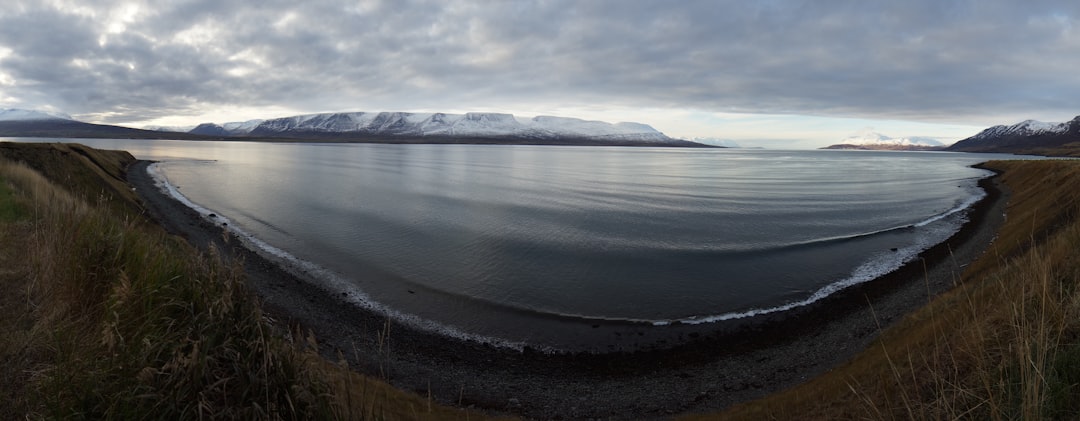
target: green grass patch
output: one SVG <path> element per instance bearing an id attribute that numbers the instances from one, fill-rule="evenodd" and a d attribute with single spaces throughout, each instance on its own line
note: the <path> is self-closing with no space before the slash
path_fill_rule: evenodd
<path id="1" fill-rule="evenodd" d="M 1080 344 L 1073 343 L 1061 347 L 1051 364 L 1051 370 L 1047 379 L 1048 385 L 1047 393 L 1048 397 L 1043 415 L 1048 419 L 1063 419 L 1080 414 L 1080 399 L 1076 399 L 1080 394 Z"/>
<path id="2" fill-rule="evenodd" d="M 26 209 L 17 202 L 12 189 L 3 179 L 0 179 L 0 222 L 11 222 L 20 219 L 27 217 Z"/>

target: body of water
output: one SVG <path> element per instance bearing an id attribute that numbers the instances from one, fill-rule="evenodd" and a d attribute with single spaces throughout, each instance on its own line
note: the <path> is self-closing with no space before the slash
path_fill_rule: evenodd
<path id="1" fill-rule="evenodd" d="M 815 301 L 842 287 L 884 275 L 955 232 L 965 220 L 967 208 L 984 195 L 975 183 L 991 173 L 968 166 L 989 159 L 989 155 L 913 152 L 820 151 L 459 145 L 300 144 L 131 140 L 79 140 L 94 147 L 127 150 L 141 158 L 162 161 L 154 168 L 173 191 L 207 213 L 214 212 L 267 252 L 306 266 L 328 287 L 347 294 L 355 303 L 432 330 L 513 347 L 596 348 L 605 342 L 585 330 L 573 335 L 552 327 L 616 322 L 639 329 L 663 329 L 668 325 L 699 324 L 783 310 Z"/>

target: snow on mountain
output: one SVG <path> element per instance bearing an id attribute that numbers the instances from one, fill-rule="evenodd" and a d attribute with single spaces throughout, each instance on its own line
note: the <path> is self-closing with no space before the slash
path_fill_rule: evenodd
<path id="1" fill-rule="evenodd" d="M 940 141 L 935 138 L 920 136 L 912 136 L 906 138 L 911 144 L 916 145 L 940 146 L 944 146 L 944 143 Z"/>
<path id="2" fill-rule="evenodd" d="M 528 136 L 528 126 L 517 120 L 512 114 L 492 113 L 466 113 L 462 118 L 456 119 L 454 115 L 449 114 L 445 115 L 457 120 L 447 126 L 447 134 L 454 136 L 498 136 L 502 135 L 519 136 L 523 135 Z M 428 127 L 433 128 L 437 131 L 443 131 L 436 125 L 428 124 Z M 427 136 L 433 133 L 425 133 L 418 134 Z"/>
<path id="3" fill-rule="evenodd" d="M 585 120 L 574 118 L 546 116 L 536 116 L 524 125 L 529 129 L 561 137 L 578 137 L 601 138 L 609 137 L 632 138 L 639 140 L 666 140 L 667 136 L 645 124 L 630 122 L 621 122 L 614 124 L 598 121 Z"/>
<path id="4" fill-rule="evenodd" d="M 226 131 L 233 132 L 237 132 L 246 133 L 252 130 L 265 120 L 259 119 L 255 119 L 242 122 L 232 122 L 223 124 L 222 126 Z"/>
<path id="5" fill-rule="evenodd" d="M 214 123 L 203 123 L 188 131 L 188 133 L 193 134 L 209 136 L 228 136 L 229 134 L 222 126 Z"/>
<path id="6" fill-rule="evenodd" d="M 26 121 L 49 120 L 61 119 L 64 120 L 73 120 L 71 116 L 61 113 L 36 110 L 16 109 L 12 108 L 10 109 L 0 109 L 0 121 Z"/>
<path id="7" fill-rule="evenodd" d="M 409 127 L 416 122 L 414 118 L 412 122 L 405 113 L 358 113 L 335 113 L 302 115 L 266 120 L 250 128 L 249 132 L 256 132 L 260 134 L 269 134 L 292 131 L 326 132 L 331 133 L 358 132 L 387 132 L 391 134 L 397 134 L 401 128 Z"/>
<path id="8" fill-rule="evenodd" d="M 165 132 L 187 133 L 194 129 L 197 126 L 159 126 L 154 125 L 150 126 L 146 126 L 142 127 L 143 130 L 147 130 Z"/>
<path id="9" fill-rule="evenodd" d="M 909 146 L 918 147 L 941 147 L 945 145 L 936 139 L 925 137 L 913 137 L 895 138 L 876 132 L 871 129 L 864 129 L 840 141 L 838 144 L 845 145 L 867 146 L 876 145 L 896 146 L 905 147 Z"/>
<path id="10" fill-rule="evenodd" d="M 1072 144 L 1080 143 L 1080 115 L 1068 122 L 1060 123 L 1049 123 L 1033 120 L 1028 120 L 1008 126 L 999 125 L 988 128 L 971 137 L 962 140 L 949 147 L 950 151 L 969 152 L 989 152 L 1046 155 L 1074 155 Z"/>
<path id="11" fill-rule="evenodd" d="M 261 121 L 255 120 L 244 123 L 227 123 L 222 127 L 226 132 L 259 136 L 276 135 L 286 133 L 354 133 L 401 136 L 496 137 L 507 137 L 541 139 L 575 138 L 623 140 L 662 142 L 673 140 L 646 124 L 623 122 L 615 124 L 566 117 L 538 116 L 530 119 L 518 118 L 511 114 L 495 113 L 475 113 L 457 114 L 435 113 L 382 112 L 376 113 L 352 112 L 302 115 Z"/>
<path id="12" fill-rule="evenodd" d="M 1032 120 L 1027 120 L 1010 126 L 1000 125 L 994 126 L 986 129 L 966 140 L 975 142 L 1005 137 L 1038 135 L 1043 134 L 1062 134 L 1068 132 L 1069 128 L 1069 123 L 1051 123 Z"/>
<path id="13" fill-rule="evenodd" d="M 250 120 L 243 122 L 231 122 L 220 125 L 213 123 L 203 123 L 187 131 L 188 133 L 211 136 L 227 136 L 246 135 L 250 133 L 254 128 L 259 126 L 265 120 Z"/>
<path id="14" fill-rule="evenodd" d="M 696 137 L 689 140 L 693 142 L 714 146 L 717 146 L 731 148 L 739 148 L 741 147 L 738 143 L 733 140 L 729 139 L 716 138 L 704 137 Z"/>

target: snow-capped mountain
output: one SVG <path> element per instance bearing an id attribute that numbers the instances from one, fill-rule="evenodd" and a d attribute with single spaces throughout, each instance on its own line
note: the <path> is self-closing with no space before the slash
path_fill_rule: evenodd
<path id="1" fill-rule="evenodd" d="M 147 130 L 163 132 L 167 132 L 184 133 L 189 132 L 197 126 L 145 126 L 141 129 Z"/>
<path id="2" fill-rule="evenodd" d="M 9 109 L 0 109 L 0 121 L 29 121 L 52 120 L 73 120 L 71 116 L 61 113 L 45 111 L 20 109 L 11 108 Z"/>
<path id="3" fill-rule="evenodd" d="M 501 113 L 471 113 L 461 114 L 393 112 L 350 112 L 301 115 L 267 120 L 253 120 L 242 123 L 227 123 L 223 125 L 207 123 L 193 129 L 190 133 L 210 135 L 245 135 L 259 137 L 277 137 L 327 135 L 334 137 L 363 136 L 377 136 L 405 138 L 509 138 L 523 140 L 579 140 L 625 142 L 674 143 L 686 142 L 673 139 L 645 124 L 625 122 L 615 124 L 565 117 L 539 116 L 529 119 Z"/>
<path id="4" fill-rule="evenodd" d="M 709 147 L 701 144 L 669 137 L 645 124 L 624 122 L 615 124 L 573 118 L 542 116 L 527 119 L 499 113 L 470 113 L 464 114 L 387 112 L 369 113 L 364 112 L 313 114 L 267 120 L 252 120 L 221 124 L 205 123 L 190 129 L 182 127 L 149 127 L 142 129 L 79 122 L 64 114 L 18 109 L 0 109 L 0 137 L 60 137 L 225 140 L 241 137 L 271 140 L 334 142 L 499 144 L 622 146 Z"/>
<path id="5" fill-rule="evenodd" d="M 985 129 L 976 135 L 964 140 L 969 140 L 975 142 L 990 140 L 1010 136 L 1025 136 L 1061 134 L 1069 131 L 1069 122 L 1061 123 L 1043 122 L 1029 119 L 1019 123 L 1008 126 L 1002 125 L 998 125 Z"/>
<path id="6" fill-rule="evenodd" d="M 999 125 L 988 128 L 971 137 L 962 140 L 949 147 L 948 150 L 966 152 L 996 152 L 1038 154 L 1062 154 L 1061 148 L 1080 141 L 1080 115 L 1071 121 L 1059 123 L 1052 123 L 1030 120 L 1007 126 Z"/>
<path id="7" fill-rule="evenodd" d="M 838 143 L 822 149 L 866 149 L 889 150 L 931 150 L 944 148 L 944 144 L 935 139 L 927 137 L 908 137 L 894 138 L 874 131 L 870 129 L 864 129 L 842 140 Z"/>
<path id="8" fill-rule="evenodd" d="M 873 145 L 882 144 L 904 146 L 908 145 L 921 146 L 945 146 L 935 139 L 927 137 L 908 137 L 894 138 L 869 129 L 858 132 L 840 141 L 841 144 L 862 145 Z"/>
<path id="9" fill-rule="evenodd" d="M 250 120 L 243 122 L 232 122 L 221 125 L 213 123 L 203 123 L 189 130 L 188 133 L 213 136 L 244 136 L 249 134 L 254 129 L 265 121 L 257 118 L 257 120 Z"/>
<path id="10" fill-rule="evenodd" d="M 265 121 L 261 119 L 255 119 L 242 122 L 237 122 L 225 123 L 222 127 L 227 131 L 231 132 L 244 133 L 248 133 L 252 130 L 259 125 Z"/>

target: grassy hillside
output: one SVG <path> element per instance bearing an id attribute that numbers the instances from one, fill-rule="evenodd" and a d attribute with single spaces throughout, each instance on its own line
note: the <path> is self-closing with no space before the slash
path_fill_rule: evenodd
<path id="1" fill-rule="evenodd" d="M 124 152 L 97 151 L 78 145 L 0 144 L 0 289 L 0 330 L 0 413 L 15 418 L 203 419 L 454 419 L 479 418 L 476 414 L 440 407 L 421 397 L 400 392 L 379 381 L 353 373 L 342 365 L 319 358 L 314 339 L 266 320 L 237 267 L 225 264 L 215 251 L 202 255 L 183 241 L 170 236 L 141 216 L 138 200 L 122 182 L 124 167 L 134 159 Z"/>
<path id="2" fill-rule="evenodd" d="M 972 150 L 957 149 L 957 151 L 964 152 L 1006 153 L 1010 154 L 1043 156 L 1052 157 L 1080 157 L 1080 142 L 1072 142 L 1049 146 L 1043 145 L 1039 145 L 1037 141 L 1032 144 L 1023 143 L 1009 147 L 1001 147 L 970 149 Z"/>
<path id="3" fill-rule="evenodd" d="M 1051 149 L 1036 149 L 1028 152 L 1032 154 L 1048 156 L 1069 157 L 1080 157 L 1080 142 L 1064 144 L 1063 146 Z"/>
<path id="4" fill-rule="evenodd" d="M 955 288 L 883 333 L 879 341 L 850 362 L 793 389 L 713 415 L 686 417 L 709 419 L 1075 419 L 1080 417 L 1080 237 L 1080 161 L 1010 161 L 989 163 L 988 167 L 1004 171 L 1003 180 L 1012 193 L 1007 210 L 1007 221 L 989 251 L 968 267 Z"/>

